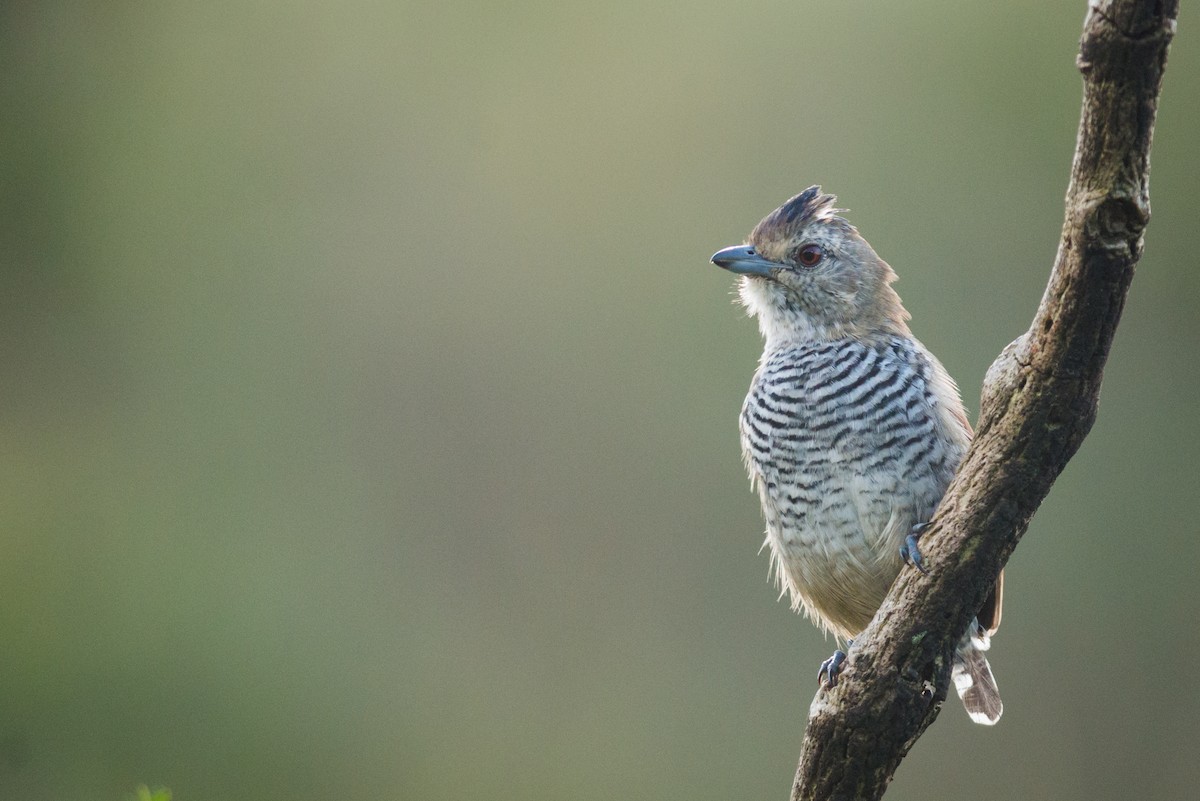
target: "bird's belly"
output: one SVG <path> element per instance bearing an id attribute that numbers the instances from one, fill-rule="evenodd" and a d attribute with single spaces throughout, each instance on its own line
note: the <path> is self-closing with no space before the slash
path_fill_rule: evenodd
<path id="1" fill-rule="evenodd" d="M 899 546 L 911 515 L 908 509 L 883 493 L 864 491 L 861 486 L 831 486 L 821 498 L 800 508 L 791 502 L 786 492 L 764 492 L 763 505 L 767 513 L 767 542 L 775 561 L 779 578 L 791 595 L 793 603 L 838 636 L 850 639 L 869 624 L 900 569 Z"/>

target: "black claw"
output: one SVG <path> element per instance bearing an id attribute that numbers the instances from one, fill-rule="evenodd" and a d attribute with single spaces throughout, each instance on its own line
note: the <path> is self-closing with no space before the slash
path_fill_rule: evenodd
<path id="1" fill-rule="evenodd" d="M 913 526 L 899 550 L 900 555 L 905 564 L 910 564 L 916 568 L 923 574 L 928 574 L 928 570 L 924 566 L 924 560 L 918 545 L 918 538 L 924 531 L 930 527 L 931 523 L 925 522 Z"/>
<path id="2" fill-rule="evenodd" d="M 846 654 L 840 649 L 835 651 L 833 655 L 822 662 L 818 672 L 818 680 L 819 686 L 824 686 L 828 688 L 837 687 L 839 674 L 846 659 Z"/>

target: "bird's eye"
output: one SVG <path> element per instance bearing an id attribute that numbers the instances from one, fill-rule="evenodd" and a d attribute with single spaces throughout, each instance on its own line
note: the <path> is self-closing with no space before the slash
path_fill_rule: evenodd
<path id="1" fill-rule="evenodd" d="M 799 248 L 795 255 L 796 262 L 805 267 L 810 268 L 815 267 L 821 260 L 824 254 L 822 249 L 819 245 L 813 244 L 808 244 Z"/>

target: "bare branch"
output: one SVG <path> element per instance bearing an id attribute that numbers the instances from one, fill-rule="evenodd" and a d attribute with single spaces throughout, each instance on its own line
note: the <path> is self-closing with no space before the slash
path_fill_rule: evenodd
<path id="1" fill-rule="evenodd" d="M 1045 293 L 1029 330 L 1000 354 L 987 373 L 976 437 L 921 544 L 932 574 L 903 570 L 871 625 L 856 641 L 839 686 L 814 698 L 792 793 L 793 800 L 878 799 L 912 744 L 934 720 L 947 693 L 953 649 L 1053 483 L 1086 436 L 1094 420 L 1103 369 L 1142 247 L 1142 235 L 1149 218 L 1149 156 L 1160 87 L 1178 12 L 1178 0 L 1091 0 L 1077 61 L 1084 80 L 1084 99 L 1060 245 Z"/>

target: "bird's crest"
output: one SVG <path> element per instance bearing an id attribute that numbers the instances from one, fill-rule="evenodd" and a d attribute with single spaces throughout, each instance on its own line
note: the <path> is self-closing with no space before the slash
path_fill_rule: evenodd
<path id="1" fill-rule="evenodd" d="M 827 220 L 834 219 L 838 213 L 845 210 L 835 208 L 836 199 L 835 195 L 823 194 L 819 185 L 813 185 L 791 198 L 762 220 L 751 234 L 751 241 L 777 240 L 789 237 L 809 222 L 815 220 Z"/>

